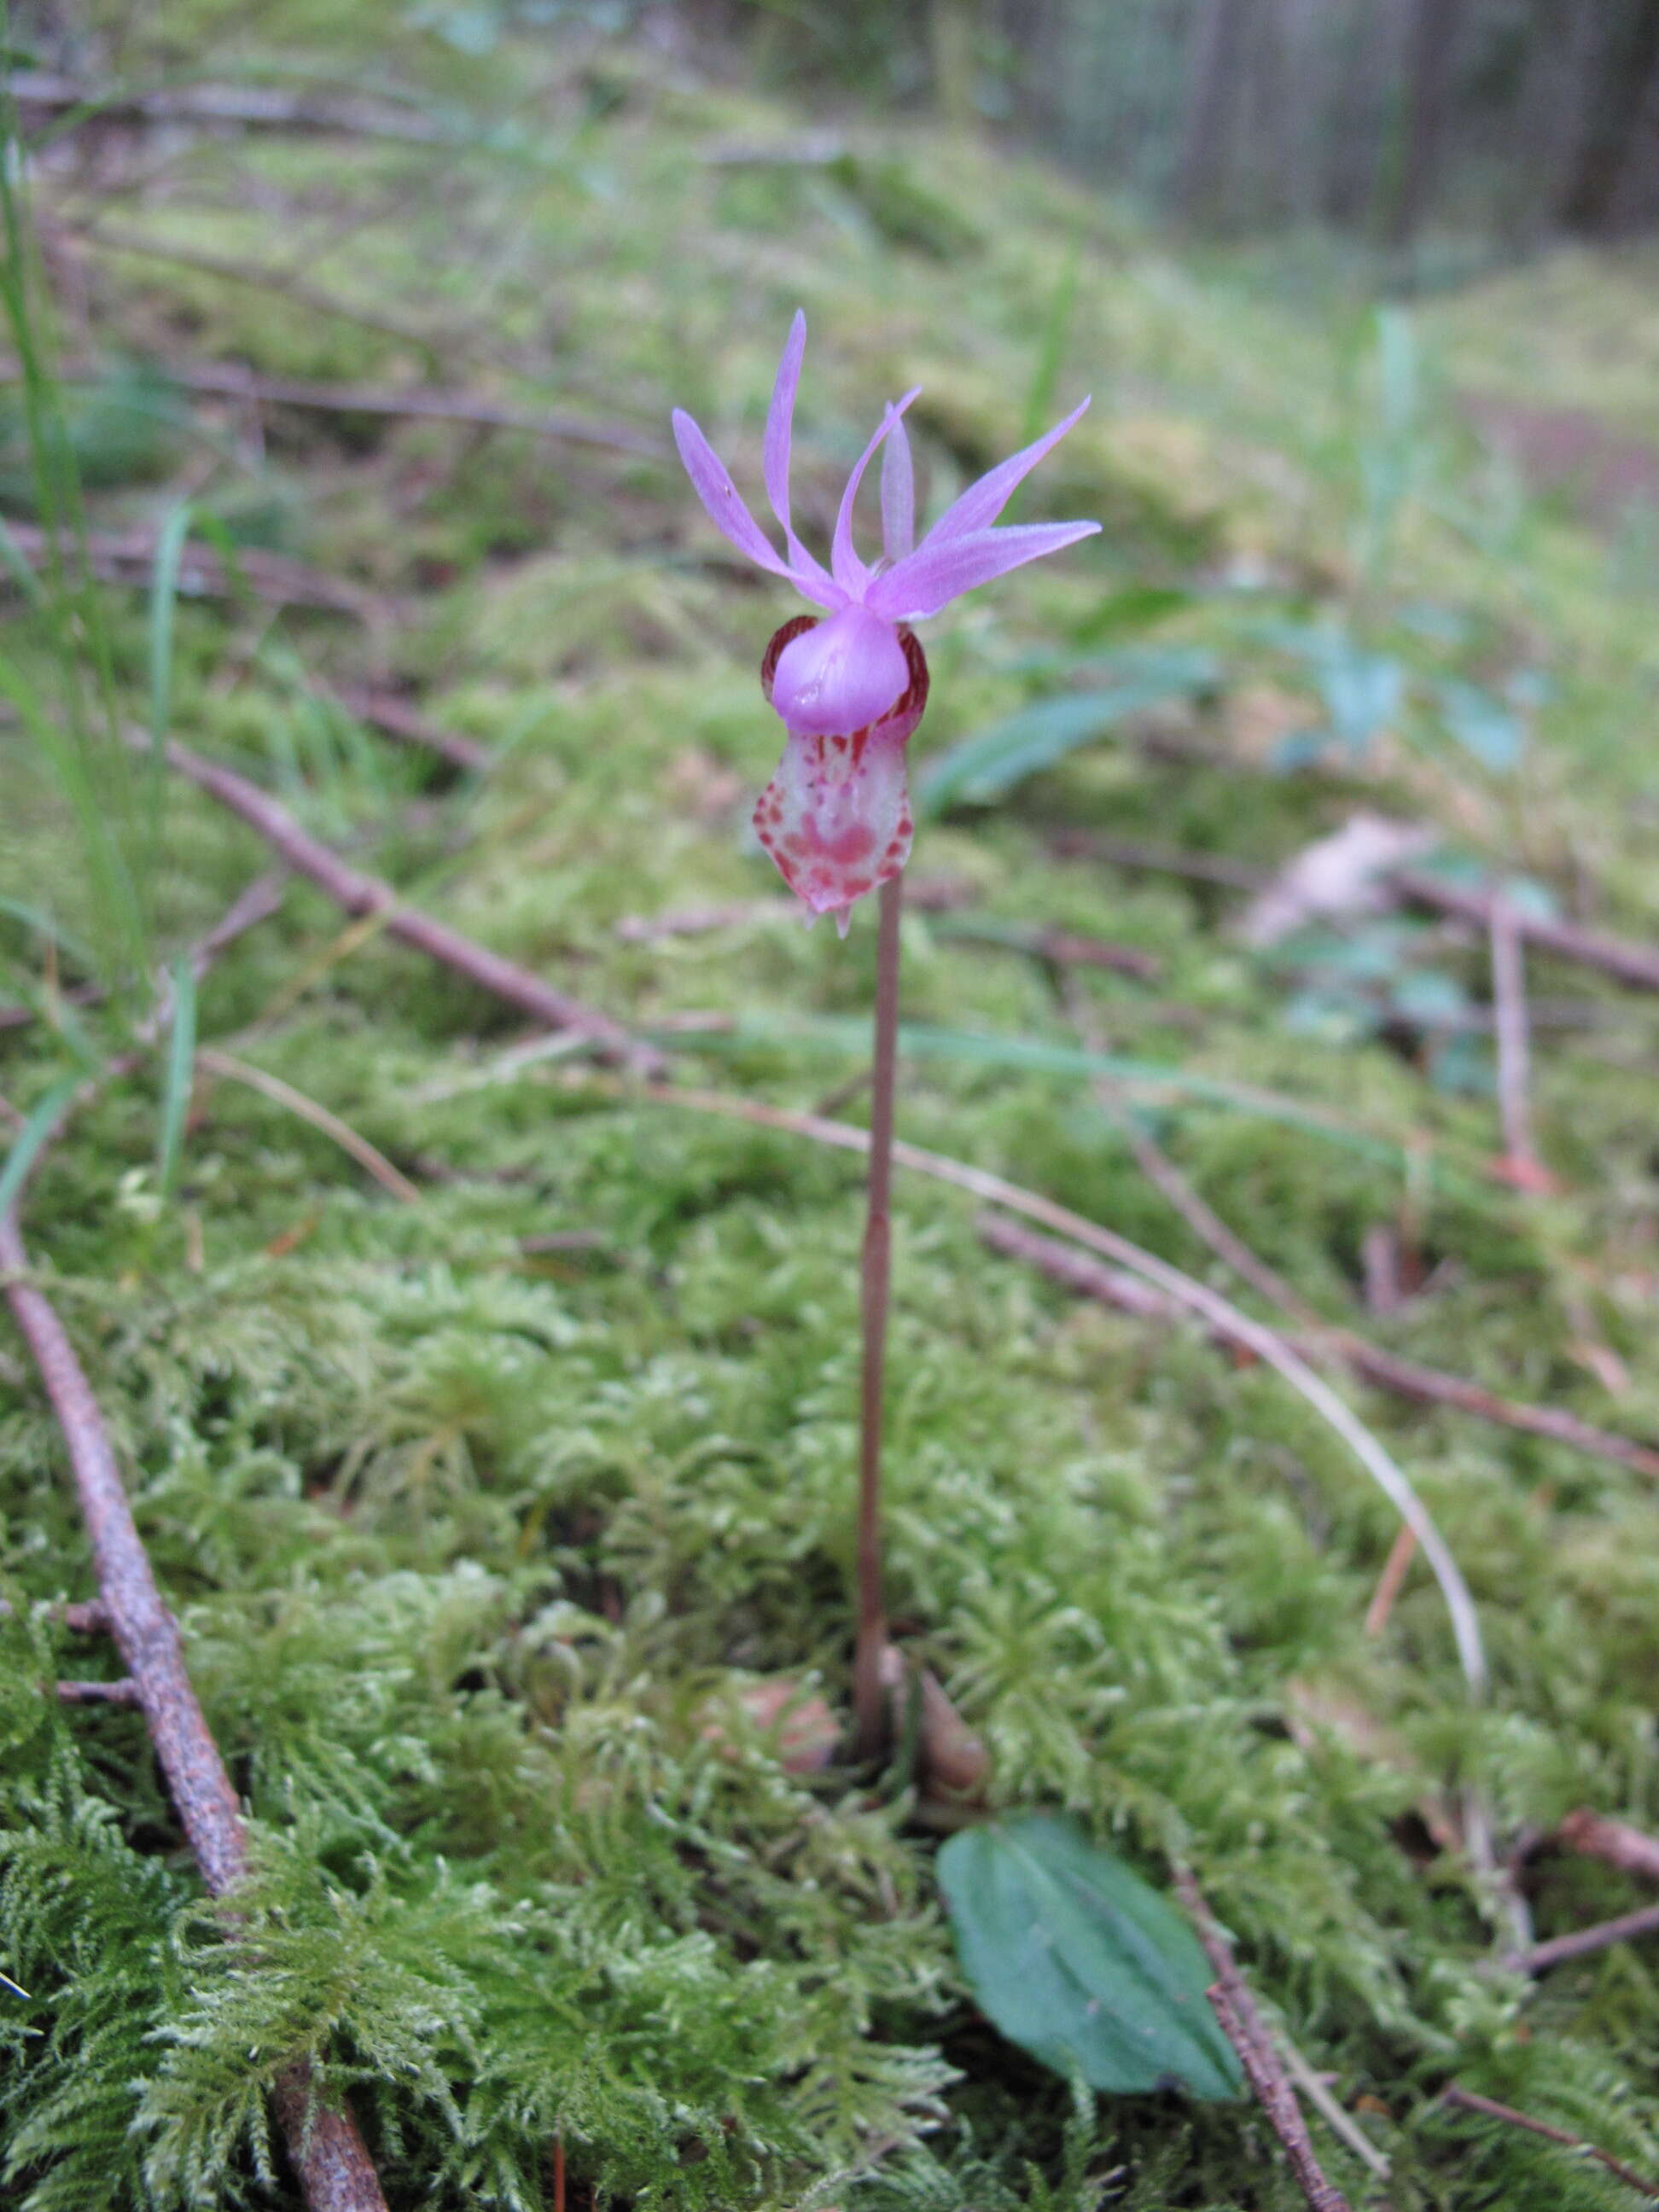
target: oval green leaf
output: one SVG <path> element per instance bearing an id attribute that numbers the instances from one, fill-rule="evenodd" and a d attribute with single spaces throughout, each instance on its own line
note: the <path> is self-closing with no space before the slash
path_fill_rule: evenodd
<path id="1" fill-rule="evenodd" d="M 1102 2091 L 1132 2094 L 1176 2085 L 1200 2100 L 1224 2100 L 1238 2095 L 1243 2084 L 1237 2057 L 1217 2023 L 1205 1994 L 1213 1975 L 1186 1918 L 1114 1854 L 1091 1842 L 1076 1823 L 1059 1816 L 1032 1812 L 958 1832 L 939 1850 L 938 1869 L 964 1973 L 979 2006 L 1004 2036 L 1047 2066 Z"/>

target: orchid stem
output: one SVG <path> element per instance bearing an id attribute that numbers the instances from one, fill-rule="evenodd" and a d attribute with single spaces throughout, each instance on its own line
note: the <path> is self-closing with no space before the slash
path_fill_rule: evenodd
<path id="1" fill-rule="evenodd" d="M 887 1635 L 882 1583 L 881 1479 L 884 1371 L 890 1271 L 890 1194 L 902 895 L 902 873 L 882 885 L 879 894 L 877 991 L 874 1020 L 872 1097 L 868 1163 L 868 1200 L 861 1267 L 862 1356 L 860 1487 L 857 1555 L 858 1619 L 854 1675 L 855 1753 L 860 1761 L 875 1760 L 883 1750 L 886 1734 L 881 1663 Z"/>

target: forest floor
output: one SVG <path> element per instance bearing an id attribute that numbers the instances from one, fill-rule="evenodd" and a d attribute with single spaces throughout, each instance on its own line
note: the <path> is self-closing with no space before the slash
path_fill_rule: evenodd
<path id="1" fill-rule="evenodd" d="M 905 950 L 900 1134 L 1106 1224 L 1275 1323 L 1335 1330 L 1589 1431 L 1567 1443 L 1327 1371 L 1422 1496 L 1471 1592 L 1491 1681 L 1477 1694 L 1439 1587 L 1352 1451 L 1274 1370 L 1169 1318 L 1081 1298 L 957 1188 L 902 1171 L 896 1201 L 887 1565 L 895 1631 L 985 1746 L 990 1806 L 1066 1808 L 1156 1884 L 1191 1864 L 1255 1990 L 1370 2155 L 1311 2118 L 1320 2160 L 1357 2205 L 1545 2212 L 1638 2201 L 1604 2163 L 1443 2098 L 1497 2098 L 1659 2182 L 1659 1974 L 1640 1942 L 1529 1974 L 1507 1954 L 1648 1902 L 1637 1881 L 1559 1838 L 1579 1808 L 1659 1832 L 1659 1366 L 1657 509 L 1659 261 L 1571 252 L 1382 309 L 1328 254 L 1176 246 L 1038 161 L 902 124 L 804 114 L 644 40 L 474 38 L 463 12 L 293 8 L 283 71 L 255 71 L 230 11 L 169 8 L 181 50 L 99 58 L 176 101 L 60 128 L 32 187 L 95 560 L 112 713 L 237 769 L 356 866 L 659 1050 L 654 1084 L 484 993 L 294 875 L 193 991 L 194 1058 L 132 1041 L 132 991 L 102 1005 L 111 851 L 135 883 L 149 960 L 171 973 L 275 856 L 206 792 L 100 756 L 98 822 L 76 821 L 43 764 L 36 713 L 87 628 L 15 592 L 0 638 L 0 1090 L 19 1118 L 102 1068 L 26 1191 L 21 1233 L 91 1381 L 255 1842 L 245 1946 L 222 1940 L 134 1711 L 41 1693 L 117 1663 L 33 1607 L 97 1593 L 53 1419 L 18 1339 L 0 1340 L 0 1965 L 30 1996 L 0 2001 L 1 2200 L 32 2212 L 298 2202 L 265 2133 L 264 2090 L 299 2051 L 352 2096 L 393 2207 L 530 2207 L 571 2205 L 1291 2209 L 1304 2199 L 1255 2106 L 1160 2094 L 1089 2101 L 997 2038 L 969 1996 L 933 1875 L 939 1829 L 915 1766 L 805 1771 L 768 1696 L 848 1709 L 861 1166 L 802 1115 L 861 1121 L 874 913 L 806 932 L 747 827 L 779 744 L 756 668 L 795 602 L 714 536 L 672 455 L 669 408 L 690 410 L 759 507 L 762 420 L 791 313 L 810 324 L 796 441 L 796 526 L 822 550 L 849 463 L 905 388 L 927 512 L 1091 390 L 1093 411 L 1020 494 L 1014 520 L 1097 515 L 1103 535 L 964 603 L 933 625 Z M 1494 1046 L 1492 897 L 1521 949 L 1530 1070 Z M 9 568 L 29 553 L 24 386 L 0 418 Z M 180 88 L 258 85 L 292 112 L 227 121 Z M 1286 872 L 1364 815 L 1420 832 L 1378 864 L 1364 830 Z M 1630 984 L 1591 959 L 1599 934 L 1642 948 Z M 1217 1249 L 1216 1218 L 1255 1255 L 1243 1283 Z"/>

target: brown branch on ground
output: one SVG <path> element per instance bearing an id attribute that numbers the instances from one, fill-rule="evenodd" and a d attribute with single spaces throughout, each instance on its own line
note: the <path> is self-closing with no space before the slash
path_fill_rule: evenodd
<path id="1" fill-rule="evenodd" d="M 1582 1808 L 1569 1814 L 1560 1823 L 1553 1838 L 1545 1838 L 1579 1855 L 1592 1856 L 1642 1880 L 1659 1884 L 1659 1839 L 1624 1822 Z"/>
<path id="2" fill-rule="evenodd" d="M 462 975 L 488 994 L 551 1028 L 568 1030 L 592 1040 L 599 1057 L 643 1070 L 658 1070 L 663 1064 L 660 1054 L 634 1039 L 608 1016 L 546 983 L 532 970 L 475 942 L 402 900 L 385 881 L 353 868 L 305 830 L 285 808 L 249 781 L 172 741 L 167 747 L 167 764 L 252 826 L 295 871 L 315 884 L 349 915 L 380 917 L 387 933 Z M 148 738 L 134 737 L 135 747 L 146 750 Z"/>
<path id="3" fill-rule="evenodd" d="M 1443 1407 L 1627 1466 L 1649 1477 L 1659 1477 L 1659 1449 L 1594 1426 L 1563 1411 L 1500 1398 L 1469 1381 L 1398 1358 L 1344 1329 L 1287 1335 L 1285 1340 L 1302 1359 L 1313 1363 L 1335 1358 L 1367 1382 L 1412 1402 Z M 1145 1319 L 1170 1323 L 1180 1317 L 1180 1308 L 1136 1279 L 1079 1254 L 1069 1246 L 993 1214 L 980 1220 L 980 1234 L 996 1250 L 1026 1261 L 1076 1292 Z M 1212 1322 L 1209 1333 L 1230 1346 L 1244 1340 L 1223 1323 Z"/>
<path id="4" fill-rule="evenodd" d="M 1215 1290 L 1095 1220 L 993 1172 L 906 1142 L 894 1143 L 895 1164 L 969 1193 L 985 1203 L 1032 1221 L 1150 1283 L 1170 1300 L 1231 1337 L 1266 1364 L 1319 1415 L 1416 1533 L 1443 1595 L 1464 1678 L 1476 1700 L 1485 1696 L 1488 1676 L 1478 1614 L 1461 1570 L 1406 1474 L 1342 1398 L 1304 1360 L 1284 1334 L 1241 1311 Z M 773 1128 L 837 1149 L 866 1154 L 870 1141 L 868 1131 L 752 1097 L 647 1081 L 624 1095 Z M 591 1073 L 581 1079 L 586 1087 L 623 1091 L 615 1079 Z"/>
<path id="5" fill-rule="evenodd" d="M 404 1202 L 420 1202 L 421 1191 L 374 1146 L 333 1112 L 273 1073 L 214 1048 L 201 1047 L 196 1054 L 197 1066 L 207 1074 L 222 1076 L 246 1085 L 319 1130 L 352 1158 L 385 1189 Z"/>
<path id="6" fill-rule="evenodd" d="M 1659 1934 L 1659 1905 L 1655 1905 L 1545 1941 L 1508 1955 L 1504 1962 L 1510 1970 L 1529 1975 L 1544 1973 L 1556 1966 L 1592 1954 L 1621 1942 Z"/>
<path id="7" fill-rule="evenodd" d="M 1064 858 L 1096 858 L 1117 867 L 1174 874 L 1239 890 L 1257 891 L 1272 879 L 1267 871 L 1223 854 L 1114 838 L 1065 828 L 1048 837 L 1049 848 Z M 1606 973 L 1630 988 L 1659 991 L 1659 950 L 1581 926 L 1517 910 L 1516 933 L 1526 943 L 1561 959 Z M 1427 908 L 1490 933 L 1494 899 L 1492 893 L 1455 884 L 1426 869 L 1407 867 L 1392 870 L 1388 881 L 1405 904 Z"/>
<path id="8" fill-rule="evenodd" d="M 110 1620 L 102 1605 L 94 1601 L 88 1602 L 76 1601 L 44 1607 L 41 1610 L 46 1617 L 71 1633 L 90 1636 L 109 1633 Z M 14 1618 L 15 1610 L 9 1603 L 0 1601 L 0 1619 Z"/>
<path id="9" fill-rule="evenodd" d="M 14 1214 L 0 1219 L 0 1267 L 9 1278 L 3 1294 L 35 1363 L 64 1439 L 111 1633 L 128 1670 L 176 1809 L 209 1892 L 217 1899 L 231 1891 L 247 1869 L 246 1838 L 235 1793 L 188 1676 L 177 1626 L 160 1595 L 95 1398 L 52 1305 L 27 1279 L 28 1260 Z M 368 2154 L 351 2117 L 314 2096 L 309 2062 L 301 2060 L 284 2069 L 272 2095 L 289 2154 L 312 2212 L 385 2212 L 385 2203 Z"/>
<path id="10" fill-rule="evenodd" d="M 1135 1116 L 1110 1079 L 1102 1076 L 1093 1082 L 1097 1098 L 1124 1136 L 1139 1168 L 1200 1240 L 1237 1274 L 1270 1303 L 1304 1323 L 1317 1325 L 1317 1316 L 1291 1284 L 1258 1256 L 1213 1210 Z M 1075 978 L 1067 977 L 1061 985 L 1065 1007 L 1086 1049 L 1098 1055 L 1105 1052 L 1106 1042 L 1095 1022 L 1086 998 Z"/>
<path id="11" fill-rule="evenodd" d="M 1611 2154 L 1579 2137 L 1499 2102 L 1468 2090 L 1454 2081 L 1441 2093 L 1440 2101 L 1445 2105 L 1495 2119 L 1544 2138 L 1594 2160 L 1642 2195 L 1659 2200 L 1659 2185 L 1648 2180 Z"/>
<path id="12" fill-rule="evenodd" d="M 138 90 L 88 85 L 54 72 L 24 70 L 9 73 L 6 87 L 21 108 L 38 112 L 70 113 L 86 108 L 85 121 L 200 122 L 206 125 L 337 134 L 418 144 L 453 144 L 457 134 L 450 128 L 409 106 L 356 96 L 333 97 L 313 94 L 302 99 L 270 88 L 253 85 L 185 85 Z"/>
<path id="13" fill-rule="evenodd" d="M 175 588 L 184 597 L 234 598 L 242 584 L 257 597 L 283 605 L 341 614 L 370 623 L 382 614 L 381 604 L 371 592 L 288 556 L 256 548 L 239 549 L 233 568 L 216 551 L 191 540 L 181 550 Z M 121 532 L 90 531 L 83 540 L 91 572 L 99 580 L 123 584 L 148 584 L 154 567 L 158 534 L 146 526 Z M 51 557 L 46 532 L 40 526 L 19 522 L 8 526 L 13 544 L 33 568 L 40 569 Z M 75 558 L 76 543 L 65 541 L 61 550 L 65 558 Z"/>
<path id="14" fill-rule="evenodd" d="M 59 1679 L 56 1684 L 56 1694 L 60 1702 L 70 1705 L 107 1704 L 125 1706 L 138 1706 L 141 1701 L 137 1683 L 131 1678 L 125 1677 L 112 1680 Z"/>
<path id="15" fill-rule="evenodd" d="M 1391 1546 L 1362 1624 L 1365 1635 L 1375 1638 L 1383 1633 L 1418 1547 L 1414 1533 L 1403 1523 Z"/>
<path id="16" fill-rule="evenodd" d="M 188 957 L 195 981 L 201 982 L 216 957 L 240 936 L 275 914 L 281 907 L 287 872 L 275 869 L 256 879 L 235 900 L 217 924 L 191 947 Z M 99 1004 L 106 994 L 101 985 L 89 982 L 74 987 L 61 995 L 77 1007 Z M 25 1025 L 37 1017 L 33 1006 L 0 1006 L 0 1030 Z"/>
<path id="17" fill-rule="evenodd" d="M 478 394 L 434 386 L 387 387 L 318 382 L 265 375 L 234 363 L 167 363 L 164 373 L 174 383 L 196 392 L 322 413 L 372 415 L 399 419 L 448 422 L 475 428 L 526 433 L 538 439 L 588 445 L 634 456 L 666 459 L 670 451 L 665 441 L 629 425 L 491 401 Z"/>
<path id="18" fill-rule="evenodd" d="M 1064 968 L 1088 967 L 1103 969 L 1142 981 L 1156 981 L 1162 973 L 1162 962 L 1139 948 L 1054 927 L 1004 925 L 979 927 L 969 921 L 952 925 L 948 933 L 951 939 L 1023 954 Z"/>
<path id="19" fill-rule="evenodd" d="M 433 753 L 459 774 L 481 775 L 488 769 L 492 760 L 489 749 L 472 738 L 441 728 L 392 692 L 368 686 L 351 685 L 319 686 L 313 678 L 313 688 L 334 699 L 361 722 L 403 745 Z"/>
<path id="20" fill-rule="evenodd" d="M 289 270 L 266 265 L 247 264 L 210 252 L 155 240 L 101 224 L 93 223 L 58 227 L 96 249 L 132 255 L 197 271 L 288 299 L 307 312 L 337 319 L 420 352 L 434 374 L 441 372 L 441 340 L 433 333 L 382 314 L 377 314 Z"/>
<path id="21" fill-rule="evenodd" d="M 1525 943 L 1565 960 L 1600 970 L 1631 988 L 1659 990 L 1659 950 L 1576 925 L 1520 910 L 1498 894 L 1453 884 L 1428 871 L 1409 867 L 1395 871 L 1390 879 L 1398 896 L 1407 904 L 1424 907 L 1465 921 L 1485 933 L 1490 933 L 1495 908 L 1507 904 L 1514 918 L 1516 934 Z"/>
<path id="22" fill-rule="evenodd" d="M 1189 1869 L 1176 1869 L 1176 1884 L 1217 1978 L 1206 1994 L 1221 2028 L 1236 2051 L 1253 2092 L 1280 2142 L 1301 2191 L 1314 2212 L 1352 2212 L 1347 2198 L 1325 2176 L 1319 2165 L 1291 2081 L 1249 1990 Z"/>
<path id="23" fill-rule="evenodd" d="M 1127 870 L 1175 874 L 1226 889 L 1258 892 L 1271 881 L 1271 872 L 1227 855 L 1103 836 L 1091 830 L 1067 828 L 1055 830 L 1047 840 L 1050 849 L 1062 858 L 1099 860 L 1107 865 Z"/>

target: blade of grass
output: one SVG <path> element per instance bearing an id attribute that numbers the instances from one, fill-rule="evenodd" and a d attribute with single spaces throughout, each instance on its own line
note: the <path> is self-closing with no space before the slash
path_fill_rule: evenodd
<path id="1" fill-rule="evenodd" d="M 194 973 L 188 956 L 180 956 L 172 968 L 173 1015 L 166 1079 L 157 1142 L 157 1180 L 163 1198 L 172 1195 L 179 1169 L 185 1122 L 193 1083 L 196 1038 L 196 990 Z"/>
<path id="2" fill-rule="evenodd" d="M 51 1135 L 83 1079 L 78 1076 L 64 1079 L 47 1091 L 27 1117 L 14 1139 L 0 1174 L 0 1221 L 3 1221 L 26 1181 L 38 1153 Z"/>
<path id="3" fill-rule="evenodd" d="M 167 516 L 157 537 L 153 568 L 149 625 L 149 720 L 153 753 L 145 775 L 144 810 L 148 847 L 150 856 L 159 856 L 166 781 L 164 748 L 172 720 L 174 629 L 179 565 L 193 515 L 188 501 L 179 502 Z"/>

